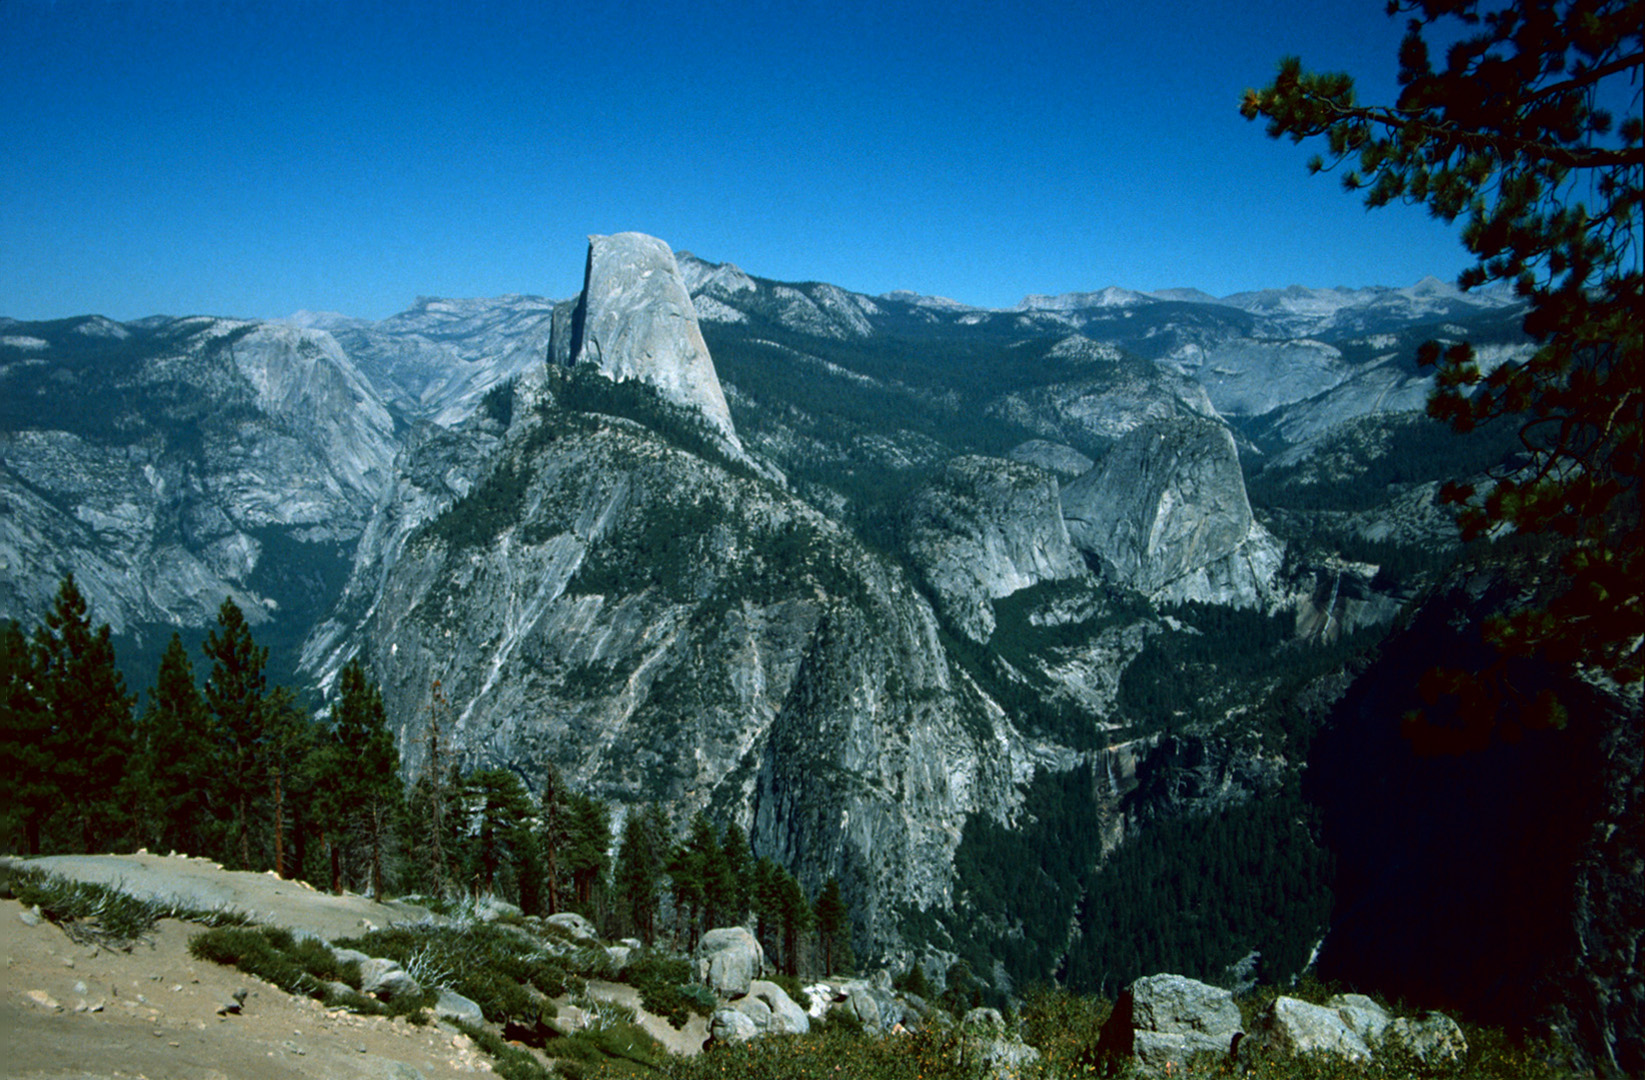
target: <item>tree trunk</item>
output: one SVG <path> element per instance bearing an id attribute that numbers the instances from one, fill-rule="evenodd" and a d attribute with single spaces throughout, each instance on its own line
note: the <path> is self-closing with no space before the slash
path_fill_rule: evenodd
<path id="1" fill-rule="evenodd" d="M 282 771 L 278 767 L 273 771 L 274 819 L 274 869 L 277 876 L 283 879 L 287 877 L 284 855 L 284 823 L 283 784 Z"/>
<path id="2" fill-rule="evenodd" d="M 340 859 L 340 846 L 332 837 L 328 836 L 322 838 L 327 844 L 329 851 L 331 871 L 331 890 L 334 895 L 340 895 L 342 891 L 342 875 Z"/>

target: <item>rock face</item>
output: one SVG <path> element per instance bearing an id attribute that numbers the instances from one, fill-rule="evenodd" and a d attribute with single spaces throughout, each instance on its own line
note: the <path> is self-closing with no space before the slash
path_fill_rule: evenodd
<path id="1" fill-rule="evenodd" d="M 96 616 L 120 634 L 148 624 L 191 626 L 210 623 L 225 595 L 234 597 L 254 625 L 285 616 L 305 618 L 365 527 L 394 457 L 393 421 L 375 393 L 329 333 L 221 319 L 161 319 L 130 329 L 94 319 L 52 323 L 26 363 L 9 365 L 3 395 L 28 406 L 27 424 L 0 433 L 0 613 L 27 619 L 46 609 L 61 574 L 72 569 Z"/>
<path id="2" fill-rule="evenodd" d="M 933 611 L 895 564 L 864 549 L 844 528 L 769 482 L 685 449 L 634 422 L 563 407 L 545 389 L 536 405 L 519 406 L 488 471 L 432 521 L 383 529 L 402 536 L 398 555 L 355 573 L 370 601 L 354 631 L 341 616 L 329 664 L 359 647 L 378 674 L 410 773 L 420 770 L 432 683 L 438 679 L 449 708 L 445 730 L 466 767 L 512 765 L 534 786 L 542 761 L 553 760 L 571 786 L 626 805 L 656 800 L 682 821 L 700 808 L 750 829 L 755 851 L 778 861 L 813 889 L 833 874 L 850 883 L 863 946 L 891 931 L 896 903 L 942 904 L 951 885 L 952 854 L 968 814 L 1012 806 L 1040 757 L 997 707 L 950 669 Z M 413 454 L 402 461 L 402 473 L 444 485 L 444 442 L 433 439 L 428 463 Z"/>
<path id="3" fill-rule="evenodd" d="M 1241 1014 L 1229 991 L 1176 975 L 1162 974 L 1137 979 L 1123 992 L 1102 1031 L 1101 1044 L 1107 1052 L 1135 1059 L 1140 1071 L 1150 1076 L 1182 1071 L 1188 1056 L 1204 1052 L 1229 1054 L 1242 1030 Z"/>
<path id="4" fill-rule="evenodd" d="M 1211 567 L 1234 554 L 1252 535 L 1253 520 L 1232 434 L 1221 424 L 1196 417 L 1142 425 L 1124 436 L 1089 473 L 1063 487 L 1062 502 L 1070 538 L 1077 547 L 1096 556 L 1115 581 L 1151 596 L 1189 575 Z"/>
<path id="5" fill-rule="evenodd" d="M 613 236 L 590 236 L 584 289 L 573 317 L 570 351 L 572 363 L 589 363 L 615 381 L 637 378 L 656 387 L 667 400 L 697 411 L 734 444 L 736 435 L 727 404 L 697 320 L 697 315 L 671 249 L 663 241 L 638 233 L 620 233 Z"/>
<path id="6" fill-rule="evenodd" d="M 1062 517 L 1056 478 L 1037 468 L 993 458 L 964 457 L 951 460 L 933 484 L 918 493 L 908 506 L 908 547 L 947 618 L 975 640 L 987 641 L 996 623 L 990 602 L 1041 582 L 1081 576 L 1089 572 L 1070 542 Z"/>

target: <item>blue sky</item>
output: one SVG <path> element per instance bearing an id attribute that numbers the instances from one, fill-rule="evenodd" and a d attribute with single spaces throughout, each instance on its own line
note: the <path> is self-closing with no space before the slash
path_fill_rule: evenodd
<path id="1" fill-rule="evenodd" d="M 0 315 L 31 320 L 94 312 L 122 320 L 158 313 L 277 317 L 308 308 L 382 319 L 424 296 L 573 295 L 579 288 L 587 234 L 635 229 L 767 278 L 826 281 L 869 294 L 904 288 L 988 306 L 1008 306 L 1030 292 L 1194 286 L 1218 295 L 1268 286 L 1409 284 L 1430 273 L 1450 280 L 1467 262 L 1453 230 L 1406 206 L 1368 212 L 1332 178 L 1306 175 L 1307 148 L 1270 140 L 1236 113 L 1241 89 L 1265 83 L 1283 54 L 1357 76 L 1365 100 L 1391 99 L 1400 27 L 1377 0 L 1124 3 L 783 4 L 478 1 L 447 4 L 293 0 L 0 0 Z"/>

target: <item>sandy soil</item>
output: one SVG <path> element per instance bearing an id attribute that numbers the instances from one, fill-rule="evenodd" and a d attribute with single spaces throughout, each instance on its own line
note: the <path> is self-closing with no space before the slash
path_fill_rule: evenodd
<path id="1" fill-rule="evenodd" d="M 315 1001 L 290 995 L 233 969 L 195 960 L 185 946 L 198 925 L 167 920 L 160 922 L 150 944 L 137 944 L 128 953 L 75 945 L 51 922 L 26 925 L 24 909 L 15 901 L 0 901 L 0 953 L 6 965 L 0 979 L 0 1071 L 6 1078 L 53 1078 L 174 1077 L 183 1080 L 221 1080 L 225 1078 L 427 1080 L 491 1071 L 488 1060 L 463 1036 L 443 1029 L 325 1010 Z M 240 1015 L 219 1015 L 218 1010 L 241 989 L 248 991 Z"/>
<path id="2" fill-rule="evenodd" d="M 491 1071 L 488 1057 L 451 1029 L 333 1011 L 239 972 L 190 957 L 186 943 L 201 927 L 176 920 L 161 920 L 149 941 L 120 952 L 74 944 L 60 929 L 10 900 L 0 902 L 0 1076 L 10 1080 L 98 1080 L 139 1077 L 220 1080 L 227 1078 L 425 1080 Z M 202 909 L 232 909 L 269 923 L 333 939 L 428 916 L 421 907 L 348 895 L 336 897 L 269 875 L 226 871 L 206 860 L 144 854 L 131 856 L 58 856 L 28 861 L 30 865 L 60 876 L 114 886 L 125 892 Z M 638 1008 L 638 993 L 624 984 L 594 982 L 589 993 L 636 1007 L 640 1024 L 674 1053 L 695 1054 L 707 1035 L 707 1020 L 694 1015 L 682 1031 Z M 218 1012 L 241 989 L 247 993 L 238 1015 Z"/>

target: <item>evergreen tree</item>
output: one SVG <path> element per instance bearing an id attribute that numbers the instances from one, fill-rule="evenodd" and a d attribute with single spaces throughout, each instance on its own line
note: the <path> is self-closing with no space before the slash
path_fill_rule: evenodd
<path id="1" fill-rule="evenodd" d="M 1445 692 L 1457 699 L 1468 730 L 1420 732 L 1450 750 L 1478 744 L 1506 720 L 1534 724 L 1563 723 L 1563 709 L 1548 693 L 1511 712 L 1501 706 L 1522 696 L 1512 683 L 1527 656 L 1591 666 L 1626 684 L 1645 676 L 1645 533 L 1640 526 L 1640 482 L 1645 463 L 1645 282 L 1641 264 L 1645 129 L 1637 101 L 1645 63 L 1645 18 L 1640 0 L 1394 0 L 1388 10 L 1412 15 L 1399 52 L 1400 95 L 1393 107 L 1360 104 L 1349 75 L 1305 73 L 1298 58 L 1285 58 L 1272 85 L 1246 92 L 1240 111 L 1249 119 L 1265 117 L 1270 137 L 1324 138 L 1329 151 L 1308 163 L 1311 170 L 1346 167 L 1342 184 L 1376 208 L 1397 200 L 1423 205 L 1444 221 L 1466 220 L 1461 240 L 1476 262 L 1460 276 L 1462 288 L 1504 281 L 1529 303 L 1524 328 L 1541 346 L 1530 359 L 1483 370 L 1468 343 L 1424 345 L 1417 360 L 1438 368 L 1428 413 L 1465 433 L 1496 417 L 1517 417 L 1529 465 L 1517 461 L 1485 490 L 1452 483 L 1444 496 L 1461 504 L 1465 537 L 1544 533 L 1553 537 L 1560 575 L 1531 605 L 1492 620 L 1485 630 L 1502 655 L 1487 673 L 1450 672 Z M 1433 67 L 1427 36 L 1448 39 L 1443 67 Z M 1621 100 L 1634 103 L 1619 124 L 1609 108 Z"/>
<path id="2" fill-rule="evenodd" d="M 174 632 L 160 662 L 155 682 L 140 718 L 138 757 L 143 778 L 146 834 L 152 847 L 200 855 L 214 848 L 209 838 L 212 818 L 208 778 L 213 774 L 213 747 L 209 713 L 196 685 L 192 665 L 181 637 Z"/>
<path id="3" fill-rule="evenodd" d="M 569 841 L 571 821 L 571 802 L 563 777 L 553 762 L 545 762 L 545 777 L 539 800 L 539 812 L 538 847 L 543 864 L 543 884 L 546 891 L 546 907 L 548 915 L 561 911 L 561 899 L 559 890 L 560 854 Z"/>
<path id="4" fill-rule="evenodd" d="M 699 810 L 693 817 L 686 838 L 676 845 L 668 863 L 668 873 L 671 880 L 676 909 L 685 931 L 687 948 L 694 948 L 703 930 L 718 925 L 718 914 L 727 907 L 726 866 L 718 837 L 705 814 Z"/>
<path id="5" fill-rule="evenodd" d="M 566 841 L 562 850 L 563 870 L 571 876 L 575 903 L 579 912 L 597 923 L 602 922 L 603 895 L 610 862 L 611 821 L 610 808 L 603 800 L 574 792 L 567 792 L 568 809 Z"/>
<path id="6" fill-rule="evenodd" d="M 777 888 L 783 947 L 783 971 L 789 975 L 798 975 L 800 967 L 800 949 L 803 936 L 812 924 L 812 910 L 811 905 L 797 879 L 785 869 L 779 868 Z"/>
<path id="7" fill-rule="evenodd" d="M 258 787 L 265 749 L 265 707 L 267 649 L 256 645 L 240 608 L 226 597 L 218 613 L 218 627 L 209 633 L 202 650 L 213 665 L 205 685 L 204 697 L 215 721 L 216 742 L 220 760 L 215 780 L 224 793 L 224 802 L 232 807 L 232 851 L 241 869 L 252 869 L 251 842 L 252 797 Z"/>
<path id="8" fill-rule="evenodd" d="M 9 620 L 0 630 L 0 774 L 5 777 L 0 815 L 9 836 L 21 829 L 25 854 L 40 855 L 45 823 L 61 799 L 50 743 L 51 727 L 48 715 L 35 690 L 35 657 L 21 628 Z"/>
<path id="9" fill-rule="evenodd" d="M 470 878 L 481 895 L 500 893 L 518 898 L 522 890 L 535 890 L 536 883 L 521 881 L 534 871 L 535 847 L 532 837 L 533 808 L 527 791 L 517 775 L 507 768 L 477 770 L 467 777 L 464 786 L 472 828 L 473 865 Z"/>
<path id="10" fill-rule="evenodd" d="M 319 819 L 327 834 L 333 855 L 332 890 L 340 890 L 342 855 L 351 848 L 364 848 L 368 887 L 375 897 L 384 891 L 384 854 L 403 796 L 398 755 L 388 726 L 382 695 L 358 659 L 341 670 L 330 729 L 316 752 L 313 770 L 317 783 Z"/>
<path id="11" fill-rule="evenodd" d="M 726 902 L 726 920 L 732 925 L 742 925 L 748 917 L 751 905 L 753 868 L 754 863 L 746 833 L 734 824 L 728 823 L 723 830 L 721 840 L 722 860 L 728 892 Z"/>
<path id="12" fill-rule="evenodd" d="M 841 894 L 837 877 L 830 876 L 818 898 L 815 908 L 815 923 L 823 952 L 824 974 L 832 974 L 836 969 L 834 963 L 836 951 L 841 945 L 847 945 L 850 934 L 849 912 Z"/>
<path id="13" fill-rule="evenodd" d="M 656 941 L 656 917 L 668 852 L 667 821 L 660 807 L 654 803 L 631 811 L 625 821 L 614 868 L 614 885 L 625 928 L 649 947 Z"/>
<path id="14" fill-rule="evenodd" d="M 273 688 L 265 703 L 266 742 L 264 774 L 267 778 L 269 804 L 272 815 L 273 869 L 278 877 L 291 877 L 297 868 L 287 849 L 287 841 L 293 830 L 296 798 L 313 752 L 314 740 L 311 724 L 298 703 L 295 693 L 285 686 Z"/>
<path id="15" fill-rule="evenodd" d="M 39 700 L 52 725 L 47 741 L 62 798 L 77 824 L 81 850 L 94 851 L 102 842 L 127 834 L 135 823 L 130 810 L 134 798 L 125 774 L 133 753 L 132 697 L 128 696 L 116 664 L 107 624 L 93 630 L 85 601 L 70 574 L 62 580 L 52 609 L 35 635 L 34 681 Z"/>

